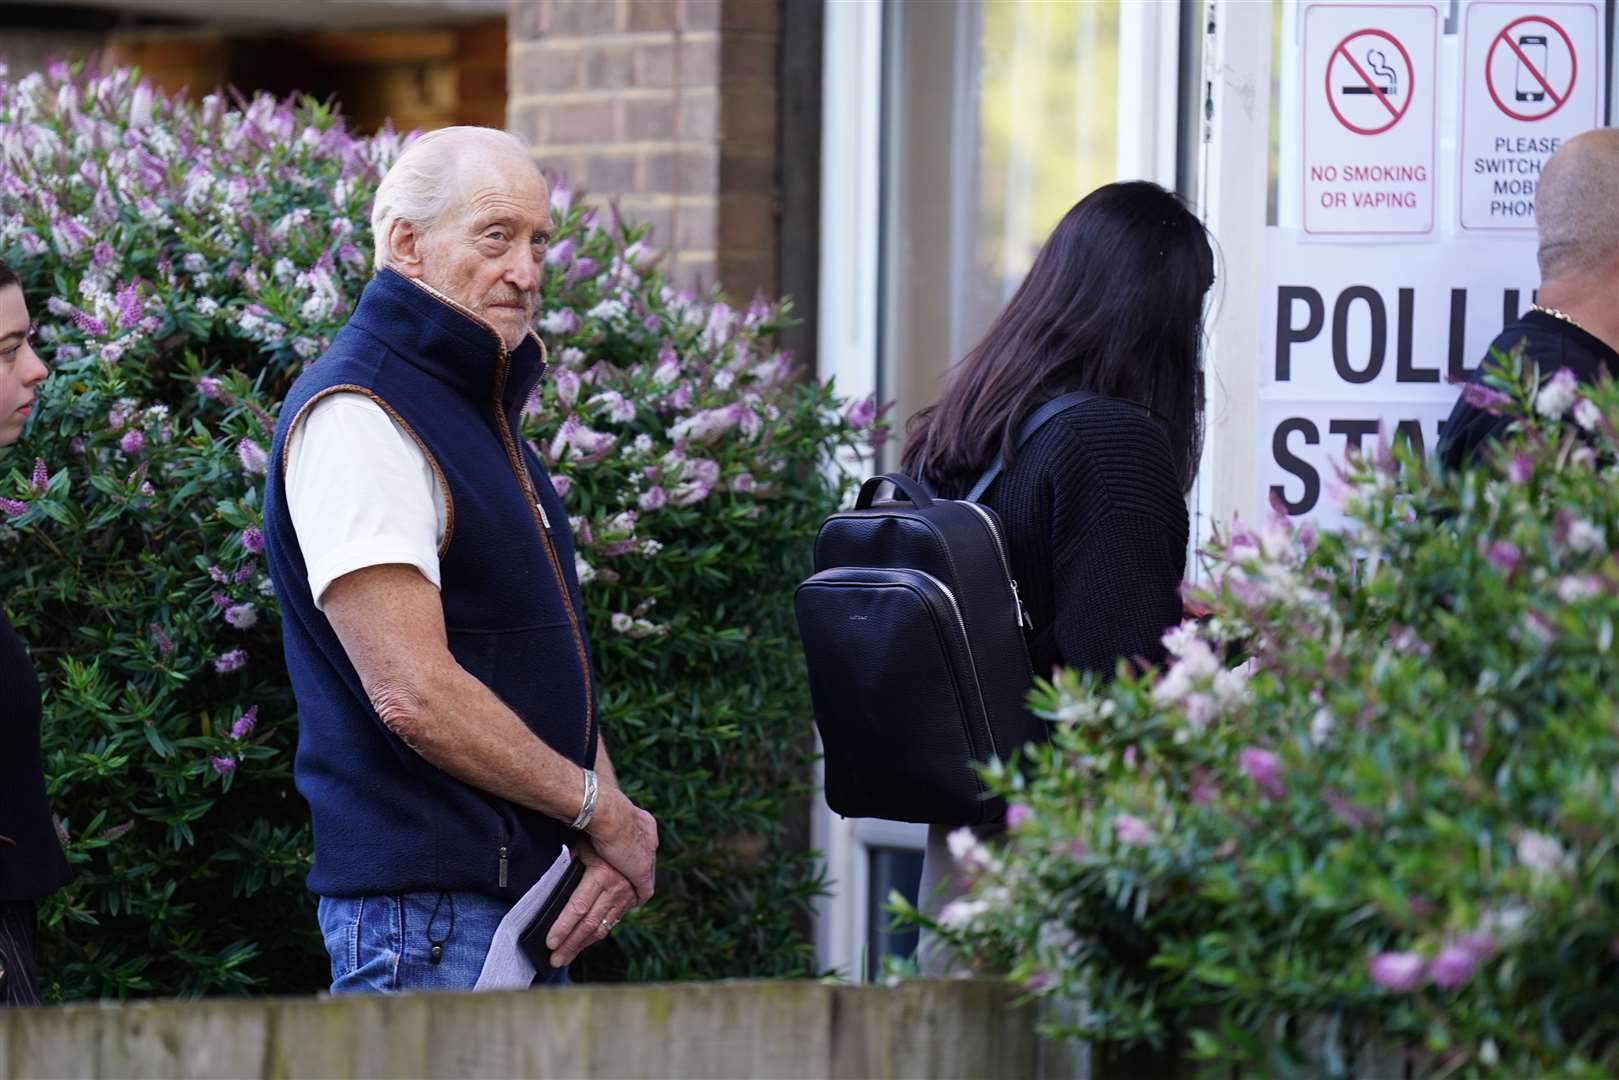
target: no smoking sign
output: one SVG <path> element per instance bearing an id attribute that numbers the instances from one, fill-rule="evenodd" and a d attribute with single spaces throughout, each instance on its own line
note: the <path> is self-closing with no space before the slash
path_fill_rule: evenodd
<path id="1" fill-rule="evenodd" d="M 1501 2 L 1497 0 L 1471 0 L 1462 14 L 1463 50 L 1460 156 L 1459 225 L 1466 230 L 1529 231 L 1535 228 L 1535 196 L 1544 162 L 1571 136 L 1599 125 L 1600 91 L 1607 78 L 1602 70 L 1603 12 L 1597 2 Z"/>
<path id="2" fill-rule="evenodd" d="M 1332 114 L 1348 130 L 1361 135 L 1378 135 L 1393 128 L 1408 112 L 1413 96 L 1413 72 L 1409 54 L 1397 38 L 1379 29 L 1365 29 L 1349 35 L 1336 46 L 1327 67 L 1325 92 Z"/>
<path id="3" fill-rule="evenodd" d="M 1433 3 L 1369 4 L 1311 3 L 1302 12 L 1303 43 L 1302 86 L 1303 228 L 1310 235 L 1424 234 L 1433 231 L 1435 220 L 1436 94 L 1440 16 Z"/>

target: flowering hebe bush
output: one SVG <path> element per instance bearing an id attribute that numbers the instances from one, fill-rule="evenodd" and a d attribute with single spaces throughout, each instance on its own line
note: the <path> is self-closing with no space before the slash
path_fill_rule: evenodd
<path id="1" fill-rule="evenodd" d="M 290 783 L 295 720 L 262 553 L 260 506 L 269 440 L 284 390 L 338 329 L 370 274 L 370 192 L 402 145 L 392 133 L 356 138 L 332 111 L 313 102 L 170 100 L 139 86 L 128 71 L 88 78 L 63 68 L 9 82 L 0 66 L 0 255 L 22 272 L 42 354 L 53 369 L 38 417 L 0 468 L 0 592 L 42 671 L 49 784 L 77 881 L 45 908 L 44 972 L 53 996 L 312 989 L 326 982 L 324 955 L 302 881 L 309 857 L 307 810 Z M 800 667 L 789 660 L 788 592 L 807 566 L 807 535 L 842 494 L 819 466 L 861 436 L 870 408 L 840 409 L 829 388 L 803 383 L 769 341 L 785 310 L 761 301 L 744 312 L 667 289 L 637 229 L 577 205 L 560 185 L 553 196 L 559 230 L 541 305 L 556 372 L 531 404 L 526 432 L 552 466 L 579 533 L 587 612 L 603 682 L 604 729 L 626 789 L 663 822 L 659 897 L 583 964 L 586 974 L 672 977 L 805 971 L 811 961 L 794 913 L 817 888 L 809 858 L 782 850 L 783 822 L 808 773 Z"/>
<path id="2" fill-rule="evenodd" d="M 1204 1057 L 1290 1073 L 1302 1062 L 1329 1075 L 1377 1075 L 1376 1047 L 1408 1054 L 1422 1074 L 1607 1075 L 1619 1065 L 1619 672 L 1615 659 L 1619 566 L 1611 550 L 1619 523 L 1619 387 L 1579 388 L 1562 376 L 1539 388 L 1517 359 L 1469 396 L 1522 417 L 1524 432 L 1488 466 L 1464 475 L 1435 473 L 1403 453 L 1352 463 L 1345 473 L 1349 526 L 1326 536 L 1276 520 L 1258 530 L 1237 526 L 1206 553 L 1207 586 L 1194 592 L 1213 617 L 1171 631 L 1167 671 L 1122 674 L 1105 689 L 1064 674 L 1036 696 L 1056 732 L 1025 780 L 1001 771 L 995 782 L 1011 801 L 1011 838 L 1004 850 L 959 838 L 964 864 L 979 869 L 976 892 L 943 912 L 942 923 L 985 966 L 1007 965 L 1035 993 L 1078 1001 L 1071 1032 L 1116 1048 L 1146 1040 Z"/>

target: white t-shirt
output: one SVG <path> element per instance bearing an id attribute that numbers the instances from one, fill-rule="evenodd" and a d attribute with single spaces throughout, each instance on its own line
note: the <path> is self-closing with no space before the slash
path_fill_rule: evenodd
<path id="1" fill-rule="evenodd" d="M 323 609 L 323 593 L 336 578 L 371 565 L 412 564 L 437 588 L 441 585 L 438 550 L 446 529 L 445 495 L 422 448 L 375 401 L 363 394 L 346 392 L 324 397 L 311 407 L 289 436 L 285 484 L 288 509 L 306 563 L 309 584 L 317 609 Z"/>

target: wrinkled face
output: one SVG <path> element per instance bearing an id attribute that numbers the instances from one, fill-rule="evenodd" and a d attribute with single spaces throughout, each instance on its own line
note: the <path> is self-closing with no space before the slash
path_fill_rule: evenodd
<path id="1" fill-rule="evenodd" d="M 463 198 L 420 238 L 417 247 L 421 280 L 474 312 L 496 329 L 509 349 L 517 346 L 533 322 L 546 249 L 552 231 L 547 186 L 533 162 L 515 155 L 499 155 L 462 164 Z"/>
<path id="2" fill-rule="evenodd" d="M 35 404 L 37 387 L 47 376 L 47 369 L 34 350 L 28 338 L 29 316 L 21 288 L 13 284 L 0 289 L 0 446 L 7 446 L 16 441 Z"/>

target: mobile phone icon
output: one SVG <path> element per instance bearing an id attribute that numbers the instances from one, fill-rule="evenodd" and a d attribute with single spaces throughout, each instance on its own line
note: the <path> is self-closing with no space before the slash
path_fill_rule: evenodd
<path id="1" fill-rule="evenodd" d="M 1548 75 L 1547 62 L 1548 58 L 1547 39 L 1544 35 L 1524 34 L 1517 38 L 1519 50 L 1515 81 L 1515 99 L 1520 102 L 1545 100 L 1545 89 L 1540 80 Z M 1525 60 L 1532 64 L 1541 77 L 1537 78 L 1535 73 L 1528 70 Z"/>

